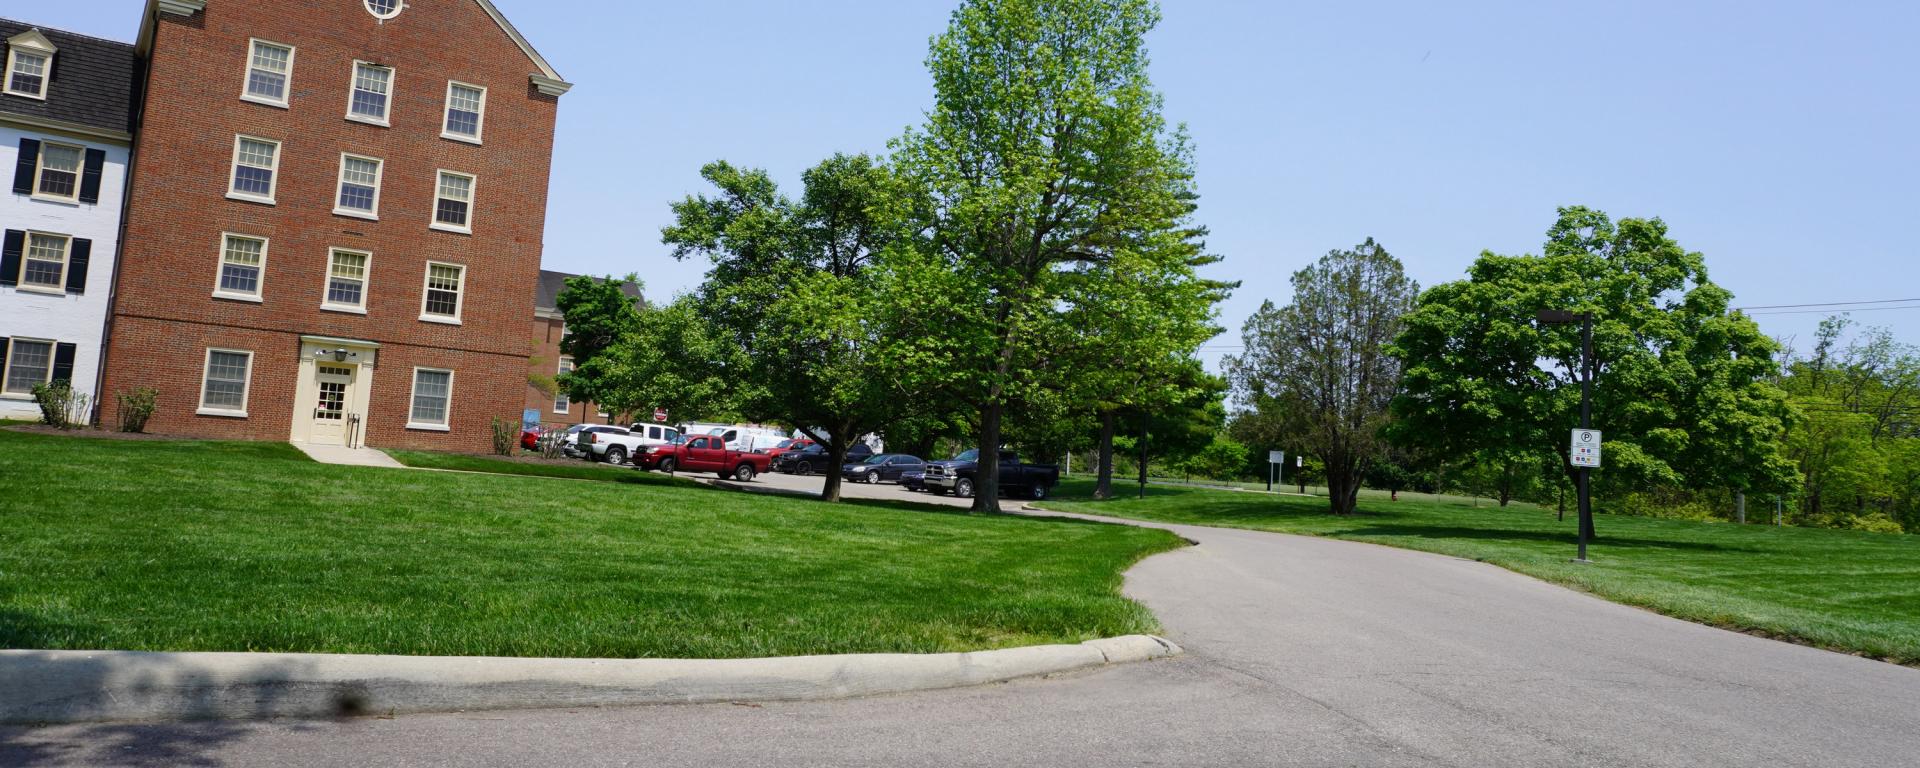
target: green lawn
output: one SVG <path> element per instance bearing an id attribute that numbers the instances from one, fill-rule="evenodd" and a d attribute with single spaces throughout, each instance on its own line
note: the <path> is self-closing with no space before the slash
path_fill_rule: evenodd
<path id="1" fill-rule="evenodd" d="M 1308 534 L 1397 546 L 1479 560 L 1629 604 L 1696 621 L 1911 664 L 1920 664 L 1920 537 L 1813 529 L 1782 528 L 1598 515 L 1591 564 L 1570 563 L 1575 550 L 1575 515 L 1558 522 L 1552 510 L 1430 501 L 1362 499 L 1359 515 L 1343 518 L 1328 514 L 1325 499 L 1150 485 L 1147 499 L 1133 499 L 1134 486 L 1120 500 L 1092 502 L 1091 483 L 1077 480 L 1063 486 L 1047 508 L 1129 518 Z"/>
<path id="2" fill-rule="evenodd" d="M 576 459 L 545 461 L 529 461 L 505 459 L 500 457 L 404 450 L 387 450 L 388 454 L 404 465 L 412 467 L 540 477 L 619 482 L 643 485 L 675 485 L 694 488 L 699 484 L 684 476 L 674 476 Z"/>
<path id="3" fill-rule="evenodd" d="M 1121 572 L 1146 555 L 1180 546 L 1172 535 L 1117 526 L 943 513 L 914 508 L 840 505 L 663 483 L 582 483 L 523 477 L 316 465 L 285 444 L 95 440 L 0 431 L 0 648 L 211 650 L 600 657 L 740 657 L 817 653 L 950 651 L 1081 640 L 1157 629 L 1147 610 L 1117 595 Z"/>

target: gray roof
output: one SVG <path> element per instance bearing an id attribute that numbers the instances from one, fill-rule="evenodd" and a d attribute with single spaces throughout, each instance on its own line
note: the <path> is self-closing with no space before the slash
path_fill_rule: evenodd
<path id="1" fill-rule="evenodd" d="M 0 93 L 0 111 L 46 120 L 53 120 L 117 132 L 130 132 L 139 67 L 133 45 L 91 37 L 0 17 L 0 43 L 30 29 L 37 29 L 57 48 L 45 101 Z"/>
<path id="2" fill-rule="evenodd" d="M 557 310 L 557 295 L 562 289 L 566 280 L 578 275 L 542 269 L 539 274 L 535 297 L 535 312 L 543 311 L 552 312 Z M 639 285 L 633 282 L 625 282 L 622 287 L 625 294 L 644 304 L 644 299 Z M 594 278 L 598 281 L 604 281 L 604 278 Z"/>

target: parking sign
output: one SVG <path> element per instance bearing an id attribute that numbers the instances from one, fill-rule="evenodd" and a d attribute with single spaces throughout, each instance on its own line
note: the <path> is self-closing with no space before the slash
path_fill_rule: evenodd
<path id="1" fill-rule="evenodd" d="M 1570 461 L 1573 466 L 1582 467 L 1597 468 L 1601 466 L 1602 452 L 1602 434 L 1599 430 L 1585 429 L 1574 429 L 1572 433 L 1570 455 Z"/>

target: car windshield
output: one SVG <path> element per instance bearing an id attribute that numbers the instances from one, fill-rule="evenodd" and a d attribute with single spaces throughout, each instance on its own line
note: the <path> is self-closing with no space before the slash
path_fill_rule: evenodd
<path id="1" fill-rule="evenodd" d="M 964 462 L 977 461 L 979 457 L 979 451 L 976 449 L 972 449 L 963 452 L 954 458 L 955 460 Z"/>
<path id="2" fill-rule="evenodd" d="M 875 455 L 868 458 L 864 463 L 869 464 L 885 464 L 889 457 L 885 455 Z"/>
<path id="3" fill-rule="evenodd" d="M 775 448 L 782 449 L 786 449 L 792 447 L 795 441 L 791 440 L 784 440 L 776 444 Z"/>

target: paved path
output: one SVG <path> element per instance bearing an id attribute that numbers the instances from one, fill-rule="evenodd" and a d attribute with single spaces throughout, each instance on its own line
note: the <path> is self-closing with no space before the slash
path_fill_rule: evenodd
<path id="1" fill-rule="evenodd" d="M 368 447 L 348 448 L 343 446 L 315 445 L 303 443 L 291 443 L 298 449 L 317 462 L 329 464 L 393 468 L 406 468 L 405 466 L 382 451 Z"/>
<path id="2" fill-rule="evenodd" d="M 1720 631 L 1617 606 L 1478 563 L 1357 543 L 1241 531 L 1172 526 L 1201 545 L 1149 559 L 1128 574 L 1127 592 L 1155 609 L 1187 656 L 1061 679 L 1023 681 L 984 688 L 822 703 L 667 707 L 421 716 L 329 722 L 236 723 L 0 729 L 0 764 L 759 766 L 1114 766 L 1118 765 L 1511 766 L 1903 766 L 1920 764 L 1920 671 Z"/>

